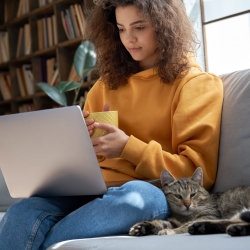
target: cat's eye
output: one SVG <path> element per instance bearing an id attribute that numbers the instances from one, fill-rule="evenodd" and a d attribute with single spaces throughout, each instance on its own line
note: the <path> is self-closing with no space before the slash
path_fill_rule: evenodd
<path id="1" fill-rule="evenodd" d="M 182 199 L 182 196 L 180 195 L 174 195 L 176 198 L 181 199 Z"/>
<path id="2" fill-rule="evenodd" d="M 190 196 L 191 198 L 195 196 L 196 194 L 197 193 L 192 193 Z"/>

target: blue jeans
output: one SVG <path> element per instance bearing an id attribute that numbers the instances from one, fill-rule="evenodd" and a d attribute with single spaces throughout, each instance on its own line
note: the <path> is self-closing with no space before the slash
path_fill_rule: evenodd
<path id="1" fill-rule="evenodd" d="M 146 182 L 140 181 L 131 181 L 120 187 L 109 188 L 107 193 L 101 197 L 90 197 L 86 196 L 74 197 L 48 197 L 44 198 L 40 197 L 33 197 L 21 200 L 20 202 L 10 207 L 0 223 L 0 250 L 43 250 L 55 243 L 66 240 L 75 239 L 96 237 L 121 234 L 128 234 L 130 227 L 141 220 L 166 219 L 169 214 L 168 204 L 162 191 L 156 187 Z"/>

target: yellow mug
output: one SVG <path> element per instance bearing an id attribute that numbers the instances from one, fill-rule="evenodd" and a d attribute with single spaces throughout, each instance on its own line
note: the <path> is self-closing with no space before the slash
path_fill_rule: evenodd
<path id="1" fill-rule="evenodd" d="M 89 119 L 93 119 L 95 122 L 111 124 L 112 125 L 116 125 L 114 126 L 118 127 L 118 111 L 105 111 L 101 112 L 93 112 L 89 114 L 89 115 L 85 120 Z M 105 130 L 97 128 L 96 129 L 95 127 L 94 132 L 91 136 L 91 138 L 93 138 L 103 136 L 107 134 L 108 132 Z"/>

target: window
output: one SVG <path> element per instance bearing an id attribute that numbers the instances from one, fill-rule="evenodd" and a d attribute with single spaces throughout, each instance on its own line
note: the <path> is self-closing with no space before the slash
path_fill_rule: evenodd
<path id="1" fill-rule="evenodd" d="M 187 13 L 193 22 L 194 27 L 201 42 L 201 46 L 198 51 L 198 62 L 204 70 L 212 72 L 219 75 L 230 72 L 243 69 L 250 68 L 250 0 L 182 0 L 186 8 Z"/>
<path id="2" fill-rule="evenodd" d="M 206 70 L 219 75 L 230 72 L 243 69 L 250 68 L 250 0 L 201 0 L 201 8 L 203 15 L 202 21 L 206 64 Z"/>
<path id="3" fill-rule="evenodd" d="M 204 57 L 205 59 L 204 52 L 203 38 L 202 27 L 202 22 L 200 0 L 182 0 L 182 1 L 184 4 L 188 15 L 192 21 L 194 29 L 196 30 L 197 36 L 200 42 L 200 47 L 198 48 L 197 55 L 197 60 L 201 67 L 205 70 L 205 62 Z"/>

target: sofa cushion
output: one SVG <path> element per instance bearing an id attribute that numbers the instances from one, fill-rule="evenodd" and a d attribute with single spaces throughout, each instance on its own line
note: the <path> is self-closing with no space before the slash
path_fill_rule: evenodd
<path id="1" fill-rule="evenodd" d="M 4 179 L 1 170 L 0 172 L 0 212 L 5 212 L 8 208 L 11 205 L 19 201 L 21 199 L 13 198 L 11 197 L 8 190 Z"/>
<path id="2" fill-rule="evenodd" d="M 222 114 L 221 132 L 217 176 L 216 182 L 212 190 L 214 192 L 227 190 L 227 189 L 241 185 L 250 185 L 250 69 L 238 71 L 221 76 L 224 86 L 224 98 Z"/>

